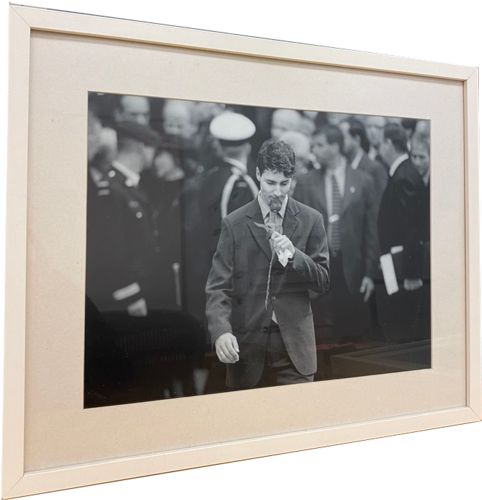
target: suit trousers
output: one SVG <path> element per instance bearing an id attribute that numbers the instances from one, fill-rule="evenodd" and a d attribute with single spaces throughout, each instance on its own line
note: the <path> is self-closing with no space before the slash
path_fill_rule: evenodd
<path id="1" fill-rule="evenodd" d="M 400 290 L 396 293 L 392 295 L 387 295 L 385 290 L 383 289 L 377 298 L 379 307 L 379 319 L 382 332 L 386 340 L 391 343 L 399 343 L 430 338 L 430 292 L 425 285 L 423 288 L 408 292 L 403 289 L 403 283 L 399 283 Z"/>
<path id="2" fill-rule="evenodd" d="M 314 374 L 305 376 L 299 373 L 292 362 L 287 351 L 278 325 L 272 321 L 267 333 L 268 337 L 267 342 L 267 348 L 263 373 L 257 387 L 265 387 L 300 383 L 311 382 L 314 380 Z"/>

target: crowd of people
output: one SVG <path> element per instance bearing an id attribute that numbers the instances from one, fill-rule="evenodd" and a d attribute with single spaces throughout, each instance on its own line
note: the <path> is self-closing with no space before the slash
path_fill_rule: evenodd
<path id="1" fill-rule="evenodd" d="M 211 367 L 206 361 L 212 349 L 205 325 L 206 285 L 224 217 L 258 197 L 259 181 L 256 169 L 256 156 L 262 145 L 269 138 L 286 142 L 295 153 L 296 168 L 288 195 L 322 214 L 329 245 L 330 290 L 312 302 L 317 347 L 322 351 L 329 346 L 391 345 L 430 338 L 430 127 L 428 120 L 243 106 L 135 96 L 90 93 L 89 98 L 86 299 L 86 387 L 91 389 L 93 404 L 102 404 L 100 393 L 106 381 L 129 384 L 138 358 L 143 367 L 157 367 L 144 377 L 164 377 L 165 383 L 156 383 L 152 399 L 210 392 Z"/>

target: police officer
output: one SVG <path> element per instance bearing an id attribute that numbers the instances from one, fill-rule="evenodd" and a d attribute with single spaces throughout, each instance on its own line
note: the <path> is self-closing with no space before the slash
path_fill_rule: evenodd
<path id="1" fill-rule="evenodd" d="M 210 134 L 220 143 L 221 159 L 213 166 L 198 177 L 196 189 L 190 194 L 195 197 L 192 213 L 188 214 L 190 221 L 186 243 L 187 297 L 189 311 L 197 318 L 203 319 L 205 307 L 204 289 L 221 230 L 221 221 L 228 214 L 256 198 L 258 191 L 256 183 L 248 173 L 248 166 L 251 150 L 250 140 L 256 132 L 255 124 L 244 115 L 230 111 L 226 111 L 213 118 L 210 124 Z"/>
<path id="2" fill-rule="evenodd" d="M 227 111 L 214 118 L 210 125 L 210 133 L 220 142 L 222 160 L 212 169 L 206 175 L 201 184 L 204 195 L 211 201 L 219 198 L 219 205 L 211 205 L 212 210 L 222 219 L 230 212 L 242 206 L 256 197 L 258 192 L 258 188 L 253 180 L 248 174 L 248 162 L 251 151 L 249 140 L 256 132 L 256 127 L 250 119 L 241 114 Z M 219 219 L 219 230 L 221 221 Z"/>

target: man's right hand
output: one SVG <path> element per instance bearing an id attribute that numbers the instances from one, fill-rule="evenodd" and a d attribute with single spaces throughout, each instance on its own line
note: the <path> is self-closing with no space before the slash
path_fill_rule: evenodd
<path id="1" fill-rule="evenodd" d="M 222 363 L 226 363 L 233 364 L 239 361 L 239 348 L 236 337 L 232 333 L 228 332 L 223 334 L 217 339 L 215 343 L 216 353 L 218 358 Z"/>

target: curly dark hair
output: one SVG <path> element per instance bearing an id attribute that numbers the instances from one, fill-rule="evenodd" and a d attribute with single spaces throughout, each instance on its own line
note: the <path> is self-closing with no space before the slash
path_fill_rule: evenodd
<path id="1" fill-rule="evenodd" d="M 269 170 L 283 173 L 285 177 L 293 177 L 295 170 L 295 154 L 293 148 L 285 142 L 281 140 L 269 139 L 263 143 L 258 153 L 257 160 L 257 167 L 261 176 L 265 170 Z"/>

